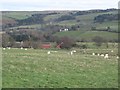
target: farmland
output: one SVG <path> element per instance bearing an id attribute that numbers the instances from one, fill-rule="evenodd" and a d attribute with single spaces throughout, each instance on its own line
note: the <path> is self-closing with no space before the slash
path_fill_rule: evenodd
<path id="1" fill-rule="evenodd" d="M 1 32 L 2 38 L 2 87 L 5 88 L 64 88 L 118 88 L 118 57 L 119 59 L 118 50 L 118 42 L 119 44 L 118 36 L 119 32 L 118 27 L 118 19 L 117 15 L 118 9 L 107 9 L 105 10 L 99 10 L 77 11 L 18 11 L 2 11 L 2 24 L 3 32 Z M 49 48 L 44 49 L 45 45 L 49 45 Z M 106 58 L 105 55 L 109 55 Z M 40 46 L 44 46 L 43 48 Z"/>
<path id="2" fill-rule="evenodd" d="M 51 49 L 47 50 L 41 49 L 30 49 L 26 50 L 17 48 L 7 49 L 3 50 L 3 78 L 3 87 L 17 87 L 15 88 L 22 87 L 42 87 L 46 88 L 49 87 L 54 87 L 54 88 L 58 87 L 65 88 L 63 87 L 74 88 L 117 88 L 118 86 L 118 62 L 116 57 L 117 53 L 118 53 L 116 48 L 110 48 L 113 46 L 109 46 L 111 47 L 107 49 L 104 48 L 100 49 L 86 49 L 84 53 L 84 49 L 77 49 L 77 52 L 73 54 L 75 55 L 70 55 L 70 51 L 68 50 L 57 50 L 57 52 L 52 52 L 52 51 L 56 51 L 56 49 Z M 93 56 L 92 55 L 93 52 L 98 53 L 109 53 L 110 56 L 109 59 L 104 59 L 104 57 L 98 56 L 97 55 Z M 47 54 L 48 51 L 51 51 L 50 55 Z M 111 50 L 115 50 L 112 53 Z"/>

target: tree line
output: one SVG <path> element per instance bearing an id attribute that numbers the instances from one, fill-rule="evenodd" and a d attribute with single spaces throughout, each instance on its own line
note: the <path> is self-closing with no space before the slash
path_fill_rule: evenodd
<path id="1" fill-rule="evenodd" d="M 32 48 L 30 47 L 35 48 L 40 48 L 40 46 L 41 44 L 46 42 L 51 43 L 56 43 L 56 46 L 55 47 L 63 42 L 63 43 L 60 47 L 63 49 L 69 49 L 73 47 L 83 48 L 87 48 L 87 46 L 86 45 L 80 46 L 82 45 L 77 45 L 76 42 L 78 42 L 77 40 L 71 37 L 66 36 L 62 37 L 54 36 L 53 34 L 46 32 L 47 33 L 39 31 L 35 30 L 37 31 L 33 31 L 27 30 L 29 31 L 21 30 L 19 31 L 14 31 L 10 32 L 10 31 L 7 32 L 2 34 L 2 47 L 12 47 L 19 48 L 21 47 Z M 91 42 L 95 42 L 96 44 L 94 45 L 99 46 L 103 45 L 102 44 L 102 43 L 106 43 L 110 42 L 105 39 L 99 36 L 94 36 L 96 37 L 93 37 Z M 80 42 L 86 42 L 84 39 L 83 41 L 78 41 Z M 118 42 L 117 40 L 115 41 L 115 40 L 112 42 Z"/>

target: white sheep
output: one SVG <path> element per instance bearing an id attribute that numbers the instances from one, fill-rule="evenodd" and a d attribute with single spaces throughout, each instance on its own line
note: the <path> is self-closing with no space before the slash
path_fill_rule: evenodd
<path id="1" fill-rule="evenodd" d="M 95 54 L 96 53 L 92 53 L 93 57 Z"/>
<path id="2" fill-rule="evenodd" d="M 50 54 L 50 51 L 48 51 L 47 54 Z"/>
<path id="3" fill-rule="evenodd" d="M 102 57 L 104 57 L 104 54 L 101 54 Z"/>
<path id="4" fill-rule="evenodd" d="M 24 49 L 27 50 L 27 49 L 28 48 Z"/>
<path id="5" fill-rule="evenodd" d="M 70 55 L 74 55 L 72 54 L 76 52 L 76 50 L 72 50 L 70 53 Z"/>
<path id="6" fill-rule="evenodd" d="M 77 50 L 73 50 L 74 54 L 76 51 Z"/>
<path id="7" fill-rule="evenodd" d="M 113 52 L 113 50 L 110 51 Z"/>
<path id="8" fill-rule="evenodd" d="M 100 54 L 96 54 L 99 56 L 100 56 Z"/>
<path id="9" fill-rule="evenodd" d="M 105 56 L 108 56 L 108 54 L 105 54 Z"/>
<path id="10" fill-rule="evenodd" d="M 119 59 L 119 56 L 115 57 L 118 59 Z"/>
<path id="11" fill-rule="evenodd" d="M 8 49 L 11 49 L 9 46 Z"/>
<path id="12" fill-rule="evenodd" d="M 73 51 L 71 51 L 70 54 L 73 55 Z"/>
<path id="13" fill-rule="evenodd" d="M 105 54 L 104 58 L 107 59 L 109 58 L 108 54 Z"/>
<path id="14" fill-rule="evenodd" d="M 23 49 L 23 47 L 20 48 Z"/>
<path id="15" fill-rule="evenodd" d="M 4 51 L 6 48 L 3 48 Z"/>

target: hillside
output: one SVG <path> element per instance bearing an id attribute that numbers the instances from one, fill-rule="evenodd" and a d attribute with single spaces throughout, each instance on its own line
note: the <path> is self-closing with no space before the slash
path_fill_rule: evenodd
<path id="1" fill-rule="evenodd" d="M 84 39 L 87 41 L 91 40 L 94 36 L 100 36 L 110 41 L 118 38 L 118 28 L 117 13 L 118 13 L 117 9 L 108 9 L 104 10 L 97 10 L 79 11 L 18 11 L 4 11 L 2 12 L 3 20 L 2 19 L 3 27 L 3 31 L 8 31 L 6 32 L 13 30 L 22 30 L 27 29 L 27 30 L 31 29 L 40 31 L 45 32 L 50 32 L 54 36 L 62 37 L 65 36 L 71 37 L 78 40 Z M 60 29 L 66 29 L 64 28 L 68 28 L 68 31 L 66 32 L 60 32 Z M 115 19 L 111 19 L 111 17 L 115 17 Z M 97 23 L 96 21 L 97 19 Z"/>

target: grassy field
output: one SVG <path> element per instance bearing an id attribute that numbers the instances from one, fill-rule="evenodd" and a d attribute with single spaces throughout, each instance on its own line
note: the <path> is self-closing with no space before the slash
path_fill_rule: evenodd
<path id="1" fill-rule="evenodd" d="M 35 13 L 37 12 L 24 11 L 19 12 L 21 11 L 10 11 L 2 14 L 4 15 L 2 16 L 11 17 L 9 18 L 19 19 L 19 20 L 27 18 L 31 16 L 31 14 Z"/>
<path id="2" fill-rule="evenodd" d="M 109 43 L 109 48 L 107 48 L 107 50 L 105 45 L 100 47 L 95 47 L 93 43 L 81 43 L 88 46 L 88 49 L 84 50 L 85 49 L 74 48 L 77 52 L 72 55 L 70 55 L 70 50 L 46 49 L 48 50 L 42 49 L 26 49 L 28 50 L 17 48 L 6 49 L 4 50 L 3 48 L 2 57 L 3 57 L 2 62 L 2 78 L 2 82 L 3 88 L 12 88 L 10 87 L 18 88 L 22 87 L 26 88 L 30 87 L 33 88 L 38 88 L 40 87 L 45 88 L 49 87 L 50 89 L 51 87 L 58 88 L 56 87 L 65 88 L 117 88 L 118 86 L 118 61 L 116 57 L 117 57 L 118 53 L 117 48 L 118 50 L 118 46 L 113 44 L 114 43 Z M 83 15 L 81 15 L 75 16 L 75 20 L 67 20 L 59 22 L 54 22 L 54 19 L 56 19 L 63 15 L 69 15 L 69 12 L 65 12 L 53 15 L 48 15 L 44 17 L 45 23 L 46 25 L 50 23 L 53 20 L 52 25 L 60 25 L 65 26 L 80 25 L 80 30 L 64 32 L 58 32 L 53 35 L 56 36 L 61 37 L 66 36 L 71 37 L 78 40 L 84 39 L 86 40 L 90 40 L 94 37 L 96 36 L 100 36 L 108 40 L 114 40 L 118 39 L 118 33 L 102 31 L 92 31 L 90 27 L 94 26 L 98 29 L 106 29 L 104 28 L 109 27 L 113 30 L 118 30 L 118 26 L 117 21 L 106 22 L 99 24 L 101 23 L 94 23 L 94 17 L 98 15 L 107 14 L 105 13 L 94 13 Z M 39 12 L 35 11 L 31 12 L 26 12 L 22 11 L 24 12 L 7 12 L 3 13 L 3 20 L 7 22 L 9 21 L 10 22 L 15 19 L 21 20 L 29 17 L 33 14 L 37 13 L 41 14 L 48 13 L 43 11 Z M 22 26 L 12 27 L 10 28 L 15 30 L 19 27 L 20 28 L 30 27 L 35 29 L 36 30 L 41 27 L 41 24 L 35 24 L 33 25 L 26 25 Z M 108 53 L 110 58 L 106 59 L 105 58 L 97 55 L 99 53 L 100 54 L 104 54 Z M 112 13 L 117 14 L 117 10 L 112 12 L 106 12 L 108 13 Z M 51 51 L 51 54 L 47 54 L 48 51 Z M 92 55 L 93 51 L 96 55 Z M 80 20 L 80 22 L 78 21 L 77 20 Z M 110 51 L 113 50 L 113 52 Z M 58 52 L 53 52 L 56 51 Z"/>
<path id="3" fill-rule="evenodd" d="M 71 88 L 71 87 L 76 88 L 117 88 L 118 86 L 118 60 L 116 59 L 117 49 L 115 48 L 111 48 L 115 52 L 111 52 L 110 53 L 111 49 L 87 49 L 88 50 L 77 49 L 77 52 L 72 55 L 70 55 L 70 51 L 68 50 L 57 50 L 57 52 L 54 52 L 54 50 L 49 50 L 52 53 L 49 55 L 47 54 L 48 50 L 47 50 L 39 49 L 30 49 L 26 50 L 22 49 L 12 48 L 13 49 L 8 50 L 10 49 L 3 50 L 3 88 L 6 87 L 8 88 L 13 87 L 50 87 L 62 87 L 62 88 L 66 87 Z M 110 56 L 109 59 L 104 59 L 104 57 L 98 56 L 97 55 L 93 56 L 92 55 L 93 52 L 98 53 L 109 53 Z"/>
<path id="4" fill-rule="evenodd" d="M 81 30 L 79 31 L 75 31 L 61 32 L 56 32 L 58 33 L 54 34 L 55 36 L 64 37 L 65 36 L 72 37 L 72 38 L 80 40 L 80 39 L 91 40 L 96 36 L 99 36 L 107 40 L 119 39 L 118 38 L 118 33 L 107 32 L 103 31 L 89 31 Z M 111 36 L 112 36 L 112 37 L 111 38 Z"/>
<path id="5" fill-rule="evenodd" d="M 3 13 L 3 16 L 9 17 L 17 19 L 24 19 L 30 16 L 28 13 L 29 12 L 14 12 L 10 13 L 12 12 L 6 12 L 8 13 Z"/>

